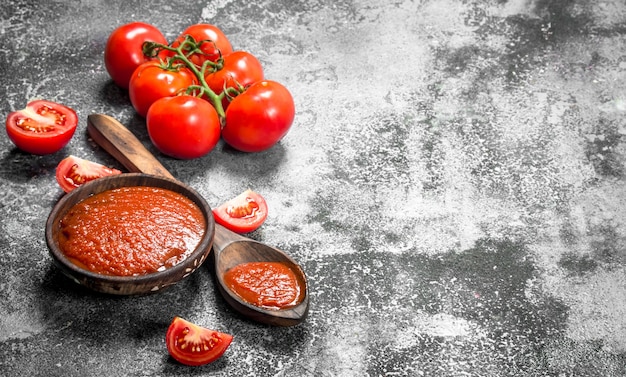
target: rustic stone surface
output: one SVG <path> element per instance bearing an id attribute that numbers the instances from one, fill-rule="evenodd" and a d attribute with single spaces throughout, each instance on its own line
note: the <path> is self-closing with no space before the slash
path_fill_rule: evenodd
<path id="1" fill-rule="evenodd" d="M 9 376 L 146 376 L 150 375 L 377 376 L 617 376 L 626 375 L 626 192 L 624 185 L 626 118 L 626 4 L 621 0 L 503 0 L 291 1 L 285 0 L 193 2 L 187 1 L 7 1 L 1 9 L 0 72 L 2 80 L 1 107 L 4 115 L 37 97 L 58 101 L 76 109 L 81 120 L 78 131 L 66 149 L 49 156 L 34 156 L 16 150 L 6 136 L 0 138 L 0 374 Z M 267 223 L 251 237 L 283 248 L 302 264 L 310 279 L 311 309 L 308 321 L 291 329 L 262 326 L 235 315 L 216 292 L 209 264 L 180 284 L 158 294 L 140 297 L 111 297 L 88 292 L 62 276 L 49 257 L 43 234 L 46 217 L 62 193 L 55 181 L 54 167 L 69 154 L 122 168 L 90 140 L 85 132 L 87 115 L 94 112 L 110 114 L 129 127 L 177 178 L 193 186 L 214 206 L 250 187 L 266 196 L 271 211 Z M 134 114 L 126 92 L 112 84 L 103 66 L 103 49 L 109 33 L 120 24 L 137 20 L 155 24 L 170 40 L 191 23 L 206 22 L 221 26 L 236 48 L 253 52 L 263 63 L 267 77 L 286 84 L 296 99 L 297 115 L 292 130 L 280 144 L 265 153 L 239 154 L 221 144 L 209 156 L 187 162 L 162 157 L 150 144 L 143 119 Z M 164 334 L 174 315 L 235 335 L 226 356 L 213 364 L 195 369 L 182 367 L 167 356 Z"/>

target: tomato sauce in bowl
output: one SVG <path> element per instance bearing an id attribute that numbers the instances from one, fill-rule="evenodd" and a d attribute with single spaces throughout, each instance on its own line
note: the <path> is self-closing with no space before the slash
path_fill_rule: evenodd
<path id="1" fill-rule="evenodd" d="M 154 293 L 171 286 L 193 274 L 206 260 L 212 249 L 215 226 L 211 207 L 201 195 L 190 187 L 173 179 L 142 173 L 126 173 L 100 178 L 84 184 L 61 197 L 51 212 L 46 223 L 46 240 L 52 259 L 62 273 L 78 284 L 95 291 L 118 295 L 130 295 Z"/>
<path id="2" fill-rule="evenodd" d="M 133 276 L 162 271 L 181 262 L 196 248 L 206 228 L 206 222 L 200 209 L 188 198 L 176 192 L 159 187 L 141 186 L 129 186 L 109 190 L 93 195 L 74 205 L 60 221 L 59 246 L 70 261 L 80 267 L 99 274 L 122 276 Z"/>

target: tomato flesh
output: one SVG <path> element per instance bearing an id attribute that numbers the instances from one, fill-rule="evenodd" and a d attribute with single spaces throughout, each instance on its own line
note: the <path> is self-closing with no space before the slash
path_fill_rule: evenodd
<path id="1" fill-rule="evenodd" d="M 23 151 L 39 155 L 51 154 L 60 150 L 70 141 L 76 129 L 78 122 L 78 118 L 76 112 L 72 109 L 59 103 L 43 100 L 37 100 L 28 103 L 24 109 L 12 112 L 7 116 L 6 125 L 6 131 L 8 136 L 17 147 Z"/>
<path id="2" fill-rule="evenodd" d="M 251 232 L 257 229 L 263 224 L 267 217 L 268 211 L 267 201 L 259 194 L 249 189 L 234 198 L 213 209 L 213 214 L 216 222 L 233 231 L 239 233 L 246 233 Z"/>
<path id="3" fill-rule="evenodd" d="M 223 333 L 196 325 L 179 317 L 175 317 L 171 323 L 166 334 L 166 343 L 169 354 L 180 363 L 191 366 L 198 366 L 210 363 L 220 358 L 225 352 L 231 343 L 233 338 L 230 334 Z"/>
<path id="4" fill-rule="evenodd" d="M 61 188 L 66 192 L 69 192 L 83 184 L 98 178 L 112 175 L 121 174 L 121 171 L 117 169 L 107 167 L 98 163 L 83 159 L 70 155 L 64 159 L 57 165 L 56 172 L 56 179 Z"/>

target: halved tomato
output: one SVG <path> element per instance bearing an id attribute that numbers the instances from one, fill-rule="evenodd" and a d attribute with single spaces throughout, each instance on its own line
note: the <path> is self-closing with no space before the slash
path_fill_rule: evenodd
<path id="1" fill-rule="evenodd" d="M 69 192 L 81 185 L 87 182 L 101 177 L 119 174 L 121 174 L 121 171 L 116 169 L 107 167 L 98 163 L 83 159 L 70 155 L 64 159 L 57 165 L 56 172 L 56 179 L 58 183 L 65 192 Z"/>
<path id="2" fill-rule="evenodd" d="M 64 147 L 71 139 L 76 129 L 78 122 L 78 118 L 76 113 L 73 109 L 61 104 L 45 100 L 36 100 L 28 103 L 24 109 L 12 112 L 8 116 L 6 122 L 6 131 L 9 137 L 18 148 L 27 152 L 39 155 L 50 154 L 58 151 Z"/>
<path id="3" fill-rule="evenodd" d="M 267 218 L 268 208 L 266 200 L 259 194 L 249 189 L 234 198 L 213 209 L 213 214 L 216 222 L 233 231 L 239 233 L 246 233 L 251 232 L 260 227 Z"/>
<path id="4" fill-rule="evenodd" d="M 166 335 L 166 343 L 169 354 L 180 363 L 191 366 L 198 366 L 210 363 L 216 360 L 222 356 L 231 343 L 233 338 L 231 335 L 208 329 L 194 324 L 179 317 L 175 317 L 168 328 Z"/>

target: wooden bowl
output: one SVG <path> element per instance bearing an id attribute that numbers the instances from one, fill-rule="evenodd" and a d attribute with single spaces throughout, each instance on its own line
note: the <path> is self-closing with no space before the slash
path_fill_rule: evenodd
<path id="1" fill-rule="evenodd" d="M 189 276 L 204 263 L 212 248 L 215 226 L 211 208 L 201 195 L 191 188 L 175 180 L 157 176 L 139 173 L 127 173 L 101 178 L 87 183 L 75 189 L 60 199 L 51 212 L 46 223 L 46 241 L 52 258 L 61 271 L 77 283 L 95 291 L 118 295 L 130 295 L 157 292 Z M 91 195 L 112 189 L 129 186 L 148 186 L 166 189 L 179 193 L 192 200 L 200 209 L 206 221 L 206 229 L 197 247 L 185 260 L 165 270 L 137 276 L 115 276 L 96 273 L 82 268 L 71 262 L 62 251 L 59 244 L 60 221 L 73 206 Z"/>

